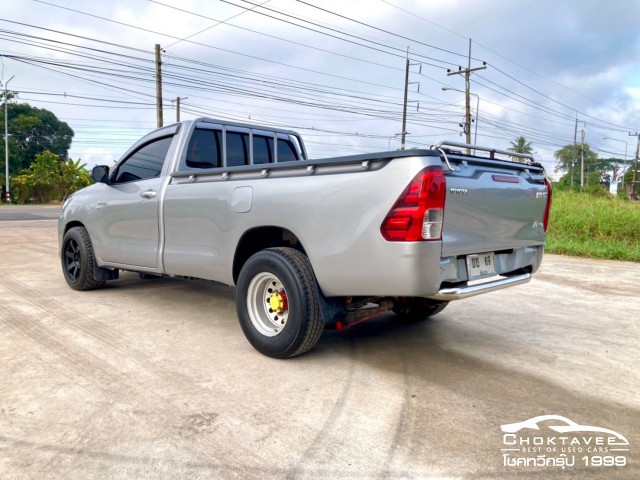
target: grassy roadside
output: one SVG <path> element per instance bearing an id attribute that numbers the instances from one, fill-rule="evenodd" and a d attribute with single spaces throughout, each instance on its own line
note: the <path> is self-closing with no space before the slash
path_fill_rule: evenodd
<path id="1" fill-rule="evenodd" d="M 640 262 L 640 204 L 608 196 L 595 196 L 590 194 L 556 190 L 553 194 L 553 200 L 546 252 L 603 259 L 622 260 Z"/>

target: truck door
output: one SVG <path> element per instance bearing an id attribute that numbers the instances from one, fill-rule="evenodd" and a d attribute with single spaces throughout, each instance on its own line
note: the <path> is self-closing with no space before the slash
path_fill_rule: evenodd
<path id="1" fill-rule="evenodd" d="M 150 141 L 131 153 L 128 157 L 119 163 L 111 173 L 108 187 L 103 190 L 103 198 L 99 198 L 96 205 L 97 221 L 100 225 L 93 238 L 96 250 L 105 262 L 156 269 L 158 265 L 159 231 L 159 202 L 161 185 L 164 177 L 160 175 L 174 136 L 168 136 Z"/>

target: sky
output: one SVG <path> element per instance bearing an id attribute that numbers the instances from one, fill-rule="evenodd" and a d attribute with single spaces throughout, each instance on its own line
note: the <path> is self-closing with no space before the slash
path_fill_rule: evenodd
<path id="1" fill-rule="evenodd" d="M 176 120 L 176 98 L 181 97 L 181 120 L 204 116 L 291 129 L 301 132 L 311 159 L 400 149 L 406 58 L 410 61 L 407 112 L 407 148 L 426 148 L 443 140 L 462 142 L 465 116 L 464 76 L 453 73 L 469 65 L 469 43 L 471 38 L 471 68 L 486 67 L 471 74 L 472 139 L 479 145 L 505 150 L 520 134 L 532 143 L 536 158 L 553 174 L 555 150 L 572 143 L 576 132 L 602 157 L 635 157 L 640 121 L 640 1 L 631 0 L 322 0 L 93 0 L 3 0 L 0 12 L 0 80 L 18 94 L 18 100 L 53 112 L 76 132 L 69 156 L 89 164 L 112 164 L 140 137 L 156 128 L 154 45 L 162 47 L 163 113 L 165 125 Z"/>

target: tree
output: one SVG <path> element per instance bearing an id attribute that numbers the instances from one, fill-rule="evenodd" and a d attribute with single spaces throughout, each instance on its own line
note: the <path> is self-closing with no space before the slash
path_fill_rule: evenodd
<path id="1" fill-rule="evenodd" d="M 32 199 L 39 203 L 47 203 L 53 200 L 62 200 L 75 191 L 93 183 L 83 163 L 79 160 L 60 161 L 59 156 L 47 150 L 41 154 L 37 154 L 35 160 L 29 167 L 13 178 L 14 197 L 20 203 L 26 203 Z"/>
<path id="2" fill-rule="evenodd" d="M 612 180 L 616 180 L 620 177 L 622 177 L 623 172 L 628 169 L 626 167 L 633 165 L 633 160 L 626 160 L 619 158 L 613 158 L 601 159 L 599 158 L 596 162 L 595 169 L 603 172 L 603 177 L 608 177 Z"/>
<path id="3" fill-rule="evenodd" d="M 49 110 L 37 108 L 25 103 L 14 103 L 8 102 L 9 163 L 11 176 L 24 169 L 28 168 L 35 159 L 36 155 L 48 150 L 57 155 L 61 160 L 66 161 L 74 133 L 67 123 L 61 121 Z M 0 129 L 4 133 L 5 112 L 4 91 L 0 95 L 2 104 L 0 110 Z M 0 141 L 0 158 L 5 159 L 5 143 Z M 8 92 L 9 101 L 15 96 L 15 92 Z"/>
<path id="4" fill-rule="evenodd" d="M 565 172 L 568 176 L 568 185 L 580 186 L 581 166 L 582 144 L 575 145 L 569 144 L 556 151 L 553 156 L 559 161 L 555 168 L 555 172 Z M 584 143 L 584 178 L 586 184 L 589 173 L 595 171 L 597 166 L 598 154 L 590 149 L 589 145 Z M 573 177 L 573 183 L 570 182 Z"/>
<path id="5" fill-rule="evenodd" d="M 74 192 L 92 184 L 93 182 L 86 168 L 86 163 L 81 163 L 81 158 L 74 162 L 71 158 L 69 160 L 60 164 L 60 178 L 57 191 L 58 197 L 59 200 L 63 200 Z"/>
<path id="6" fill-rule="evenodd" d="M 526 138 L 523 136 L 518 136 L 515 141 L 510 142 L 511 146 L 506 150 L 516 153 L 525 154 L 529 154 L 529 155 L 533 154 L 533 150 L 531 142 L 527 142 Z M 511 156 L 512 160 L 517 161 L 521 161 L 521 158 L 516 156 Z"/>

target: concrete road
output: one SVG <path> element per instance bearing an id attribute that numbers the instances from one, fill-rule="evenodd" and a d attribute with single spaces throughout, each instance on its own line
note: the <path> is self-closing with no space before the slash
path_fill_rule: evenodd
<path id="1" fill-rule="evenodd" d="M 327 331 L 313 352 L 285 362 L 261 356 L 245 341 L 235 316 L 234 289 L 203 281 L 143 280 L 130 273 L 99 291 L 75 292 L 65 285 L 58 262 L 55 221 L 0 221 L 0 479 L 73 479 L 122 478 L 138 479 L 281 478 L 500 479 L 523 478 L 639 478 L 640 422 L 640 264 L 546 256 L 542 270 L 530 284 L 456 303 L 426 323 L 401 323 L 391 314 L 345 332 Z M 524 421 L 539 415 L 560 415 L 580 424 L 610 429 L 624 436 L 629 446 L 592 457 L 586 444 L 595 434 L 582 432 L 581 453 L 562 453 L 575 464 L 565 469 L 543 462 L 561 455 L 558 434 L 543 427 L 563 422 L 546 420 L 541 430 L 522 430 L 515 450 L 515 435 L 505 437 L 500 425 Z M 526 432 L 531 442 L 555 442 L 557 450 L 542 457 L 543 466 L 510 467 L 505 458 L 537 456 L 522 452 Z M 592 466 L 619 460 L 626 466 Z"/>

